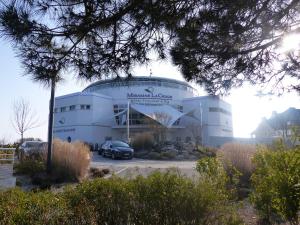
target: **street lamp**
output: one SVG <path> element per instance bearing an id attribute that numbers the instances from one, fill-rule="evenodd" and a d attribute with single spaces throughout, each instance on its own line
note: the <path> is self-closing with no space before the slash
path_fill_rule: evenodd
<path id="1" fill-rule="evenodd" d="M 129 126 L 130 120 L 129 122 L 130 116 L 129 118 L 130 112 L 130 103 L 128 99 L 127 106 L 127 140 L 129 144 L 130 142 L 130 126 L 129 128 L 130 124 Z"/>

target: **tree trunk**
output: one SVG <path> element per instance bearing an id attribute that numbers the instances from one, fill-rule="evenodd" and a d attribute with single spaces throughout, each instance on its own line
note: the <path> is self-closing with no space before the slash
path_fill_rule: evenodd
<path id="1" fill-rule="evenodd" d="M 52 159 L 52 152 L 53 144 L 52 146 L 53 134 L 53 121 L 54 107 L 55 89 L 55 78 L 52 78 L 51 83 L 51 93 L 49 107 L 49 114 L 48 131 L 48 144 L 47 161 L 47 173 L 50 174 L 51 172 L 52 167 L 51 163 Z"/>
<path id="2" fill-rule="evenodd" d="M 21 136 L 20 144 L 23 144 L 23 138 L 24 140 L 23 133 L 22 131 Z"/>

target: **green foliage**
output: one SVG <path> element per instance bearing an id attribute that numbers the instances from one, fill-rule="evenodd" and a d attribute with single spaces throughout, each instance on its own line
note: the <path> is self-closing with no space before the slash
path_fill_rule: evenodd
<path id="1" fill-rule="evenodd" d="M 220 161 L 216 158 L 208 157 L 206 157 L 199 160 L 198 161 L 196 166 L 196 170 L 200 173 L 200 175 L 206 178 L 219 182 L 224 185 L 227 181 L 227 177 L 224 169 Z"/>
<path id="2" fill-rule="evenodd" d="M 32 176 L 38 173 L 44 172 L 45 170 L 45 164 L 43 161 L 33 160 L 25 160 L 21 161 L 17 164 L 14 165 L 14 172 L 17 174 L 22 174 Z"/>
<path id="3" fill-rule="evenodd" d="M 158 160 L 162 159 L 161 154 L 157 152 L 151 152 L 149 153 L 147 158 L 151 159 L 155 159 Z"/>
<path id="4" fill-rule="evenodd" d="M 279 81 L 289 76 L 297 79 L 299 75 L 299 63 L 298 48 L 291 49 L 288 54 L 283 54 L 277 48 L 286 36 L 299 32 L 299 1 L 295 0 L 260 0 L 235 1 L 229 0 L 217 1 L 213 0 L 201 1 L 197 0 L 153 1 L 124 0 L 120 1 L 104 1 L 94 0 L 84 1 L 25 0 L 21 1 L 4 1 L 4 6 L 0 8 L 0 35 L 10 39 L 17 52 L 27 73 L 33 75 L 34 80 L 48 82 L 53 78 L 57 81 L 61 79 L 65 70 L 72 70 L 77 72 L 78 77 L 89 79 L 96 77 L 102 79 L 107 74 L 117 77 L 125 72 L 130 78 L 133 66 L 139 63 L 144 64 L 149 62 L 149 52 L 156 52 L 159 59 L 165 59 L 169 53 L 174 64 L 180 68 L 184 77 L 189 81 L 194 80 L 199 84 L 204 85 L 209 93 L 216 94 L 227 92 L 231 87 L 237 87 L 248 81 L 252 84 Z M 299 91 L 300 85 L 296 82 L 286 88 L 293 88 Z M 281 66 L 274 68 L 274 60 Z"/>
<path id="5" fill-rule="evenodd" d="M 216 156 L 217 148 L 205 146 L 198 145 L 197 144 L 196 149 L 198 152 L 207 156 L 215 157 Z"/>
<path id="6" fill-rule="evenodd" d="M 14 150 L 1 150 L 0 153 L 0 164 L 11 164 L 13 163 L 13 159 L 14 155 L 13 157 Z"/>
<path id="7" fill-rule="evenodd" d="M 65 203 L 63 199 L 59 198 L 54 194 L 50 192 L 40 192 L 36 193 L 30 192 L 24 192 L 17 188 L 4 192 L 0 192 L 0 225 L 23 225 L 36 224 L 40 225 L 47 224 L 69 224 L 65 218 L 68 216 L 68 211 Z"/>
<path id="8" fill-rule="evenodd" d="M 239 179 L 241 174 L 236 168 L 232 166 L 228 168 L 225 170 L 223 166 L 221 161 L 217 158 L 210 157 L 206 157 L 199 160 L 198 161 L 196 166 L 196 170 L 199 172 L 201 181 L 208 183 L 212 185 L 212 187 L 218 187 L 218 192 L 225 196 L 226 196 L 231 199 L 236 198 L 236 188 L 239 183 Z"/>
<path id="9" fill-rule="evenodd" d="M 174 151 L 165 151 L 167 152 L 163 152 L 160 154 L 162 159 L 174 159 L 176 157 L 177 153 Z"/>
<path id="10" fill-rule="evenodd" d="M 242 224 L 239 218 L 234 214 L 234 210 L 225 192 L 221 191 L 219 187 L 212 183 L 205 180 L 194 181 L 171 172 L 165 173 L 156 172 L 145 178 L 140 176 L 132 180 L 123 179 L 115 177 L 108 179 L 96 179 L 92 181 L 87 181 L 80 184 L 76 187 L 68 187 L 64 191 L 59 193 L 41 192 L 34 193 L 30 192 L 26 193 L 16 189 L 0 193 L 0 224 L 10 225 L 13 224 L 101 224 L 114 225 L 120 224 L 124 225 L 128 224 L 145 225 L 175 225 L 179 224 L 204 225 L 237 225 Z"/>
<path id="11" fill-rule="evenodd" d="M 300 143 L 300 126 L 293 126 L 291 129 L 292 134 L 291 136 L 291 140 L 293 145 L 298 144 Z"/>
<path id="12" fill-rule="evenodd" d="M 300 149 L 277 151 L 272 151 L 265 149 L 260 150 L 255 156 L 254 161 L 256 169 L 251 178 L 254 190 L 252 194 L 251 199 L 260 213 L 262 219 L 271 223 L 276 217 L 288 221 L 292 224 L 296 225 L 300 223 L 298 214 L 300 209 Z"/>

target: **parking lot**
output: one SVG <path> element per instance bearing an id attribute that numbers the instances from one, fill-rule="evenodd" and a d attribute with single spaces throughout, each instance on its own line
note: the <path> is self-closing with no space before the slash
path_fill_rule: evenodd
<path id="1" fill-rule="evenodd" d="M 104 158 L 96 153 L 98 152 L 93 152 L 91 167 L 104 168 L 108 168 L 116 175 L 122 177 L 133 177 L 137 175 L 141 175 L 146 176 L 152 172 L 157 170 L 161 171 L 165 171 L 172 170 L 189 177 L 193 177 L 197 176 L 195 169 L 196 161 L 182 161 L 160 160 L 149 160 L 133 158 L 132 160 L 113 160 L 110 158 Z"/>

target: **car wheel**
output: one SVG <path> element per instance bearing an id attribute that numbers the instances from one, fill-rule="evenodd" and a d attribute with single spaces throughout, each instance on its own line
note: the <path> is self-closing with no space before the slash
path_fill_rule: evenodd
<path id="1" fill-rule="evenodd" d="M 111 154 L 111 157 L 114 161 L 116 158 L 115 153 L 113 151 Z"/>

